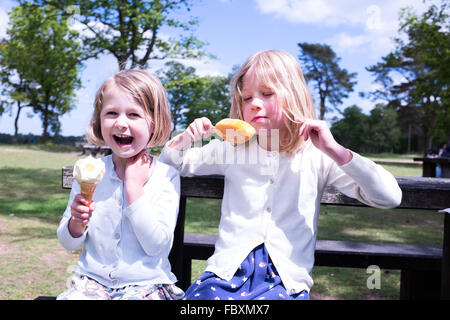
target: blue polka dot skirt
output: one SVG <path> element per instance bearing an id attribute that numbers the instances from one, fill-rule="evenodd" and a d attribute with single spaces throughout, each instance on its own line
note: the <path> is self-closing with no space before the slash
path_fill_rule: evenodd
<path id="1" fill-rule="evenodd" d="M 242 263 L 231 280 L 227 281 L 216 276 L 214 273 L 208 272 L 203 273 L 187 290 L 184 299 L 189 300 L 284 300 L 309 300 L 309 295 L 307 291 L 303 291 L 297 294 L 289 295 L 282 283 L 279 275 L 269 256 L 263 243 L 249 253 L 247 257 Z"/>

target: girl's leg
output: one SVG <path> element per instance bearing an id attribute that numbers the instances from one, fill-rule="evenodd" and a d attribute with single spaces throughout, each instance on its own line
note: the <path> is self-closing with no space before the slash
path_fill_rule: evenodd
<path id="1" fill-rule="evenodd" d="M 184 292 L 173 284 L 158 284 L 154 285 L 131 285 L 124 288 L 118 289 L 113 290 L 113 294 L 112 298 L 115 300 L 178 300 L 183 298 Z"/>
<path id="2" fill-rule="evenodd" d="M 305 300 L 309 300 L 309 295 L 307 291 L 303 291 L 297 294 L 289 295 L 286 290 L 276 269 L 269 256 L 265 247 L 262 243 L 254 249 L 241 264 L 231 280 L 227 281 L 218 277 L 209 271 L 204 273 L 187 289 L 185 299 L 188 300 L 220 300 L 224 299 L 231 300 L 239 300 L 243 299 L 248 300 L 282 300 L 286 299 Z"/>
<path id="3" fill-rule="evenodd" d="M 75 274 L 72 278 L 70 284 L 70 288 L 65 291 L 57 296 L 57 300 L 110 300 L 109 289 L 96 281 L 88 277 L 83 275 Z"/>

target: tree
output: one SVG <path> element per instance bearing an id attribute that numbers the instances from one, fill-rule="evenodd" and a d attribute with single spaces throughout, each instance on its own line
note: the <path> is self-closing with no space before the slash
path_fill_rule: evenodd
<path id="1" fill-rule="evenodd" d="M 195 74 L 195 68 L 191 67 L 187 67 L 178 62 L 170 61 L 165 64 L 166 68 L 157 72 L 167 91 L 172 113 L 172 119 L 174 126 L 173 130 L 189 125 L 194 119 L 205 116 L 209 118 L 214 123 L 228 116 L 231 105 L 229 94 L 229 85 L 231 74 L 227 77 L 218 76 L 214 77 L 201 77 Z"/>
<path id="2" fill-rule="evenodd" d="M 33 0 L 40 5 L 49 4 L 59 7 L 61 11 L 67 15 L 76 16 L 79 21 L 85 28 L 80 34 L 85 47 L 85 52 L 89 52 L 92 57 L 96 57 L 101 53 L 108 53 L 113 55 L 117 60 L 120 71 L 127 68 L 145 68 L 151 59 L 182 58 L 194 58 L 206 55 L 202 50 L 204 43 L 198 40 L 192 33 L 193 28 L 197 25 L 197 20 L 192 17 L 183 21 L 176 17 L 187 16 L 194 0 Z M 180 30 L 182 34 L 175 38 L 170 35 Z"/>
<path id="3" fill-rule="evenodd" d="M 335 120 L 330 130 L 331 130 L 336 140 L 350 149 L 359 152 L 374 152 L 374 153 L 399 151 L 400 141 L 400 131 L 398 127 L 396 112 L 382 104 L 378 104 L 370 111 L 370 115 L 365 115 L 359 107 L 355 105 L 346 108 L 343 113 L 343 118 L 339 120 Z"/>
<path id="4" fill-rule="evenodd" d="M 229 85 L 232 75 L 231 73 L 227 76 L 210 76 L 201 78 L 204 82 L 199 97 L 192 106 L 185 114 L 186 119 L 184 123 L 189 124 L 197 118 L 205 116 L 209 118 L 213 124 L 214 124 L 221 120 L 228 117 L 231 106 L 231 101 L 229 93 Z"/>
<path id="5" fill-rule="evenodd" d="M 180 127 L 180 125 L 184 124 L 184 114 L 189 107 L 194 103 L 196 94 L 193 93 L 200 83 L 200 78 L 195 75 L 195 68 L 191 67 L 187 67 L 180 63 L 173 61 L 165 62 L 165 69 L 157 72 L 167 92 L 170 105 L 172 122 L 173 122 L 173 131 Z"/>
<path id="6" fill-rule="evenodd" d="M 3 100 L 0 101 L 0 105 L 2 110 L 8 109 L 6 110 L 12 111 L 13 105 L 16 101 L 17 108 L 17 112 L 14 121 L 14 134 L 12 140 L 14 144 L 17 143 L 19 127 L 19 121 L 20 115 L 23 109 L 27 107 L 33 107 L 28 103 L 28 99 L 26 94 L 27 88 L 26 82 L 23 78 L 19 77 L 15 79 L 11 76 L 10 71 L 8 67 L 1 67 L 3 61 L 0 60 L 0 80 L 4 85 L 0 93 L 3 96 L 9 97 L 9 99 Z M 8 47 L 4 46 L 2 50 L 6 50 Z"/>
<path id="7" fill-rule="evenodd" d="M 381 104 L 377 104 L 370 112 L 368 119 L 368 131 L 364 138 L 371 150 L 369 151 L 378 153 L 383 152 L 390 152 L 399 151 L 400 147 L 400 142 L 401 132 L 398 126 L 396 111 Z"/>
<path id="8" fill-rule="evenodd" d="M 352 80 L 356 77 L 356 73 L 350 73 L 345 69 L 339 67 L 340 58 L 336 56 L 335 52 L 327 44 L 320 44 L 298 43 L 300 50 L 299 60 L 302 62 L 302 66 L 305 71 L 305 75 L 308 82 L 313 82 L 315 90 L 318 96 L 320 105 L 320 114 L 319 118 L 323 120 L 326 112 L 330 112 L 331 108 L 341 113 L 338 107 L 342 102 L 343 99 L 348 97 L 348 93 L 353 92 L 353 87 L 357 82 Z"/>
<path id="9" fill-rule="evenodd" d="M 335 121 L 330 129 L 333 135 L 338 142 L 352 150 L 359 152 L 363 151 L 363 147 L 366 145 L 367 141 L 366 141 L 368 129 L 368 116 L 362 113 L 362 111 L 357 105 L 353 105 L 346 108 L 343 112 L 343 118 L 339 120 Z"/>
<path id="10" fill-rule="evenodd" d="M 416 117 L 417 124 L 421 129 L 424 142 L 424 152 L 431 148 L 432 138 L 437 137 L 442 140 L 446 136 L 450 141 L 450 104 L 448 90 L 450 66 L 449 15 L 447 14 L 449 5 L 448 1 L 444 0 L 440 7 L 433 5 L 419 18 L 410 8 L 403 9 L 400 18 L 400 27 L 399 32 L 404 35 L 395 39 L 396 47 L 394 51 L 383 57 L 381 62 L 366 69 L 376 76 L 375 81 L 382 85 L 382 88 L 371 93 L 373 98 L 386 101 L 389 107 L 393 108 L 400 114 L 408 114 L 410 119 Z M 403 123 L 403 131 L 406 125 L 410 127 L 411 123 Z"/>
<path id="11" fill-rule="evenodd" d="M 42 122 L 43 132 L 43 141 L 47 140 L 50 132 L 56 133 L 60 131 L 59 117 L 73 108 L 73 103 L 75 92 L 81 85 L 78 75 L 81 63 L 81 52 L 76 41 L 77 32 L 69 30 L 66 18 L 58 14 L 57 10 L 51 6 L 41 7 L 29 3 L 25 3 L 14 8 L 10 14 L 10 27 L 7 31 L 8 39 L 2 42 L 0 54 L 1 81 L 6 88 L 5 90 L 11 99 L 17 103 L 18 109 L 16 119 L 16 135 L 19 114 L 24 107 L 31 107 L 34 113 L 39 114 Z"/>

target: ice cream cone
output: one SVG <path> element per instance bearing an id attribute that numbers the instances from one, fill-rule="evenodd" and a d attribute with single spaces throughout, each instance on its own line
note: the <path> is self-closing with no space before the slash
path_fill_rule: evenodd
<path id="1" fill-rule="evenodd" d="M 97 186 L 101 181 L 104 175 L 105 171 L 105 167 L 104 162 L 100 159 L 96 159 L 90 156 L 88 157 L 77 161 L 74 166 L 73 175 L 75 179 L 79 184 L 81 189 L 80 192 L 86 199 L 89 207 L 92 202 L 93 195 Z M 83 223 L 83 228 L 87 227 Z"/>
<path id="2" fill-rule="evenodd" d="M 97 187 L 97 183 L 79 182 L 81 190 L 81 194 L 88 200 L 89 204 L 92 203 L 92 200 L 95 189 Z"/>
<path id="3" fill-rule="evenodd" d="M 85 197 L 88 202 L 88 205 L 89 207 L 92 202 L 94 192 L 98 184 L 97 183 L 79 182 L 81 190 L 81 192 L 80 193 Z M 84 228 L 87 226 L 84 224 L 82 224 L 83 228 Z"/>

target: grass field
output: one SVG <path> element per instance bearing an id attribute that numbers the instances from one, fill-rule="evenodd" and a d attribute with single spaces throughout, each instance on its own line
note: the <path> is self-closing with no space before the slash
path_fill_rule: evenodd
<path id="1" fill-rule="evenodd" d="M 64 289 L 78 258 L 80 251 L 70 252 L 63 249 L 56 238 L 56 229 L 67 202 L 69 191 L 61 189 L 61 167 L 73 164 L 81 155 L 66 148 L 62 151 L 56 146 L 50 148 L 39 146 L 0 146 L 0 299 L 32 299 L 39 295 L 56 295 Z M 335 206 L 322 207 L 320 218 L 318 239 L 328 239 L 362 241 L 379 241 L 403 243 L 417 243 L 431 245 L 441 245 L 442 237 L 442 217 L 436 213 L 417 210 L 381 210 L 370 208 L 346 208 Z M 316 267 L 313 271 L 314 285 L 311 296 L 316 299 L 397 299 L 399 294 L 399 271 L 382 270 L 381 290 L 370 290 L 366 288 L 367 272 L 362 269 Z M 195 232 L 216 233 L 220 214 L 220 201 L 204 199 L 189 199 L 187 206 L 186 232 Z M 397 176 L 418 176 L 422 170 L 419 166 L 396 164 L 385 165 L 387 169 Z M 201 274 L 205 265 L 205 261 L 194 261 L 193 278 Z M 399 159 L 399 155 L 391 158 Z M 385 161 L 389 156 L 383 156 Z"/>

